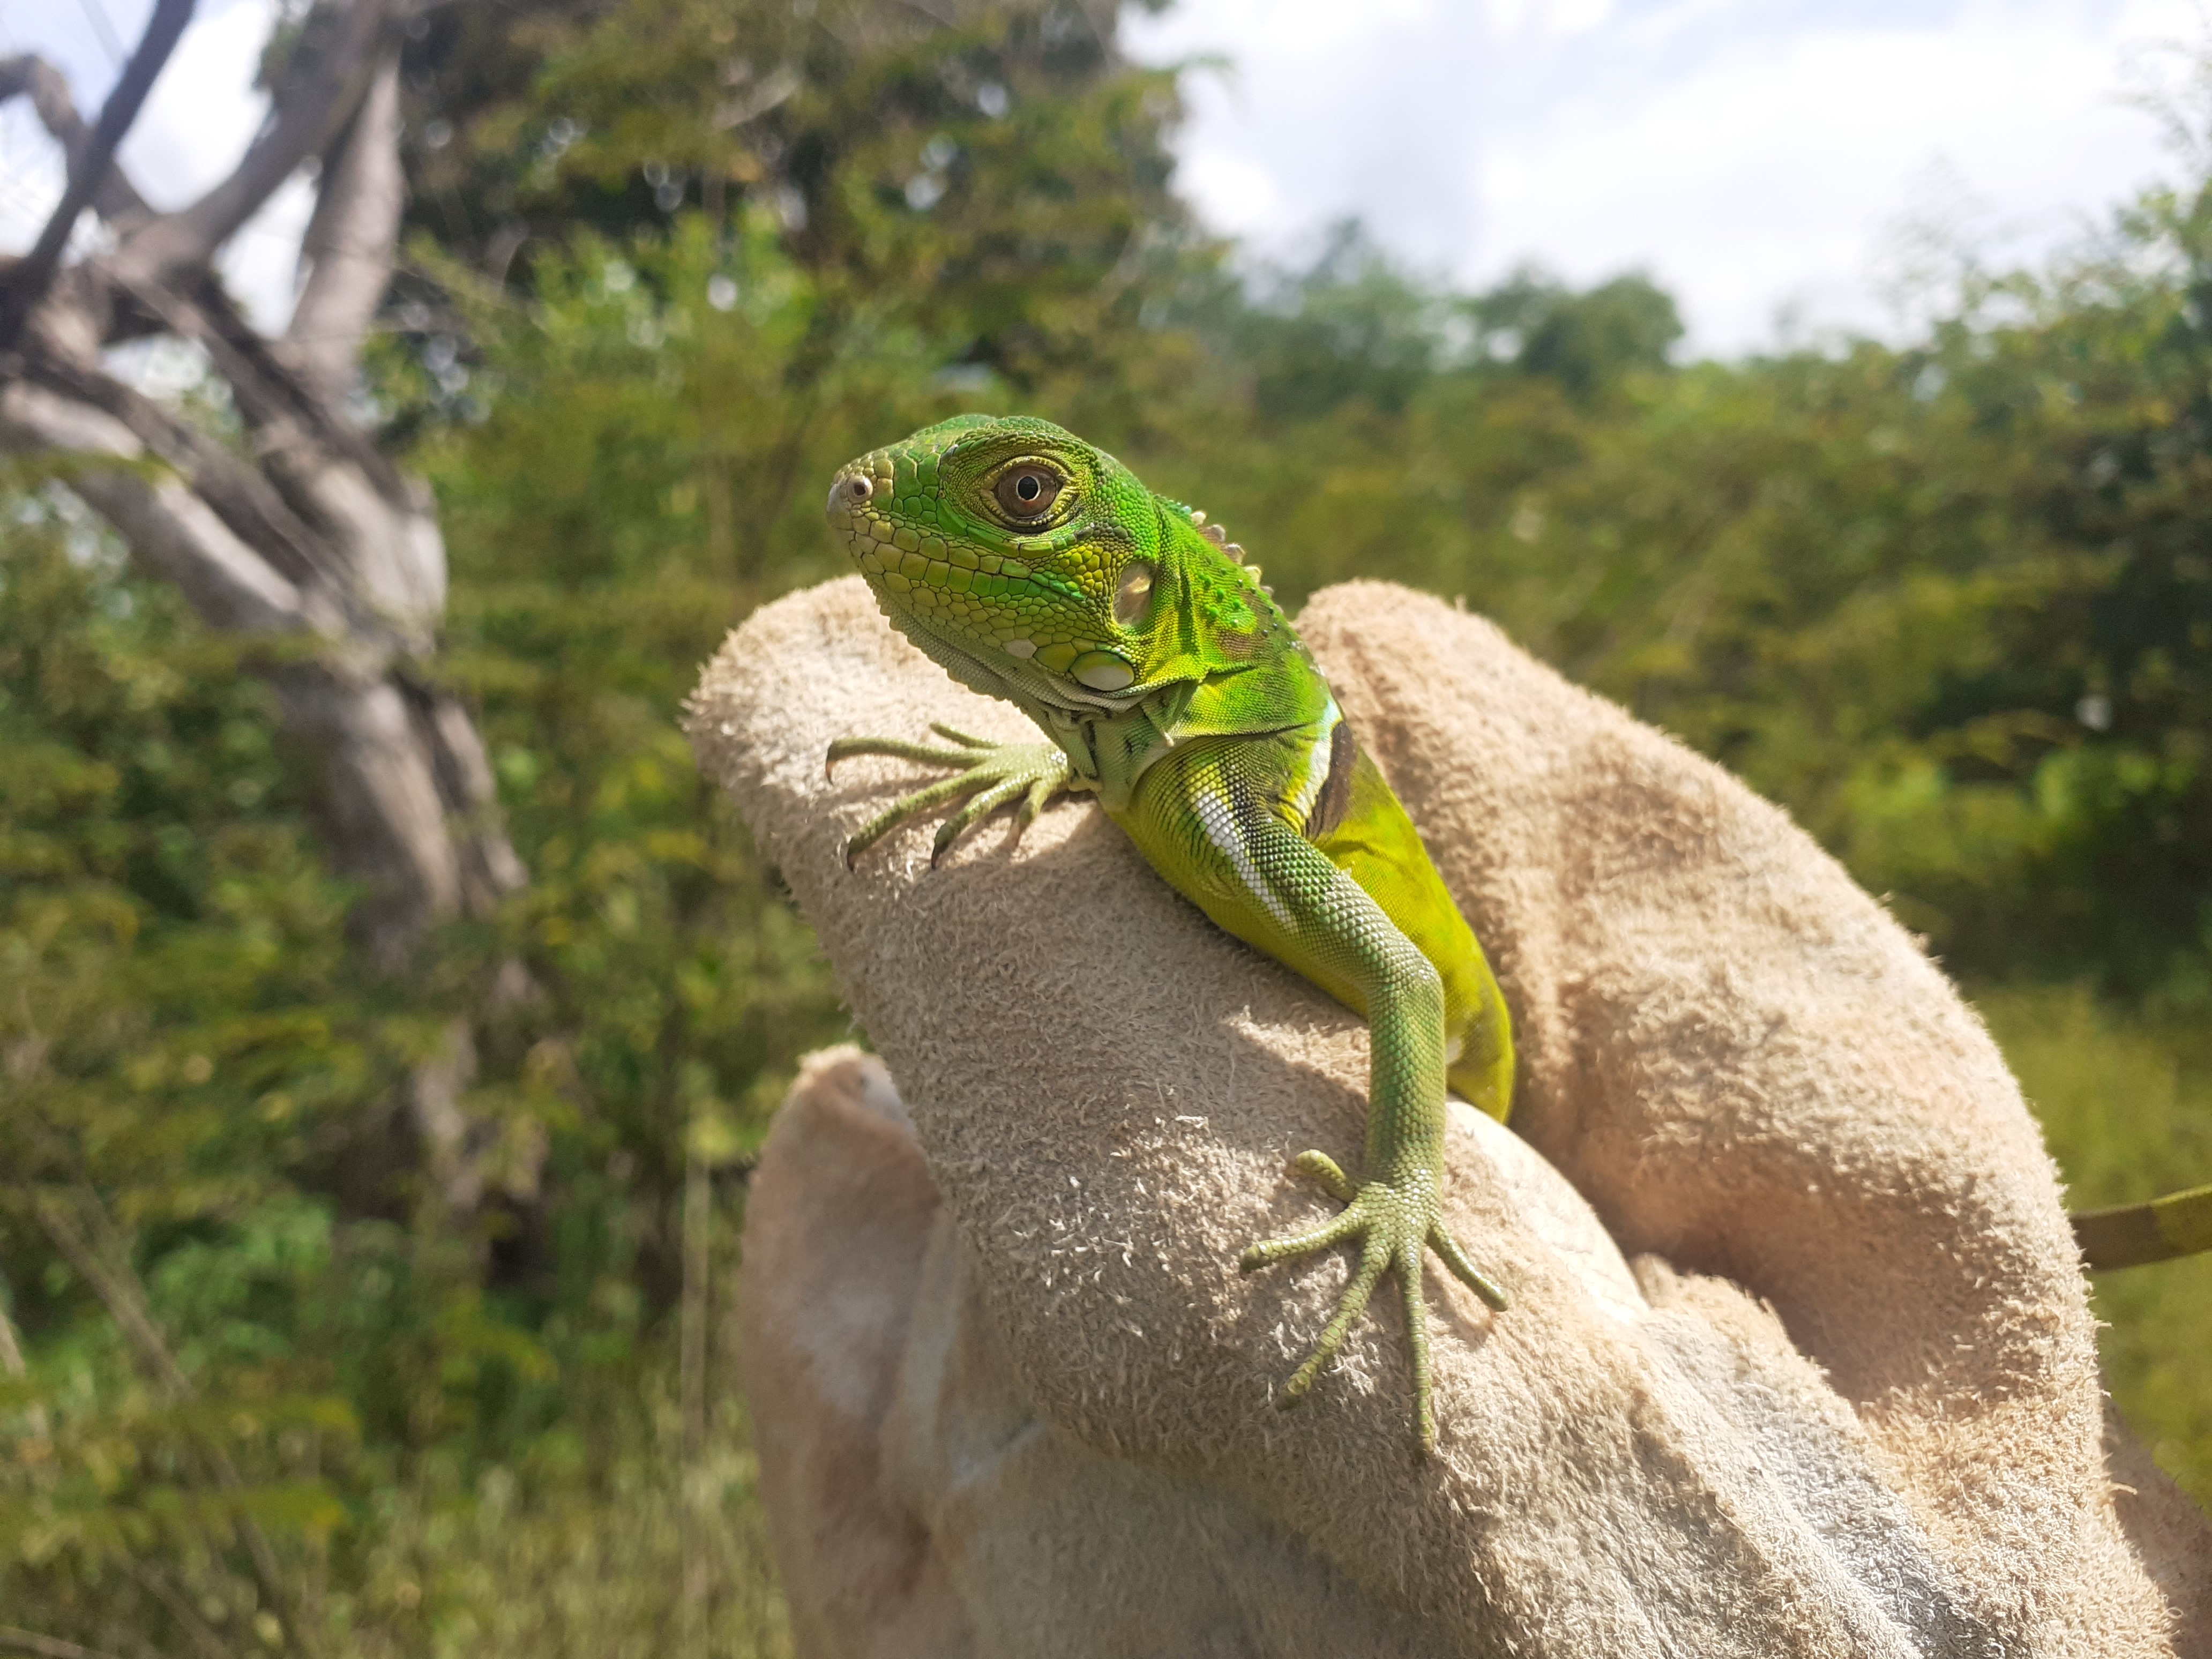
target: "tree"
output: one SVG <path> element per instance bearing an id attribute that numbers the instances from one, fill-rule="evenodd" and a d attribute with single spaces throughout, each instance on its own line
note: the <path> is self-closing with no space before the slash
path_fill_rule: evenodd
<path id="1" fill-rule="evenodd" d="M 368 952 L 390 973 L 415 962 L 432 929 L 459 915 L 485 915 L 526 880 L 501 822 L 484 750 L 467 708 L 441 683 L 438 662 L 447 573 L 434 502 L 348 417 L 361 349 L 392 271 L 405 188 L 399 169 L 399 58 L 412 0 L 330 0 L 290 16 L 266 64 L 270 114 L 231 173 L 193 203 L 171 212 L 153 211 L 112 160 L 128 112 L 87 130 L 57 72 L 32 57 L 0 62 L 0 94 L 27 94 L 70 160 L 70 192 L 43 241 L 57 247 L 87 201 L 105 222 L 111 245 L 58 270 L 33 258 L 9 273 L 10 337 L 0 358 L 0 447 L 73 457 L 67 486 L 103 516 L 146 566 L 173 580 L 206 623 L 252 641 L 252 664 L 276 688 L 290 730 L 321 767 L 325 828 L 340 867 L 364 885 L 353 920 Z M 302 252 L 307 275 L 284 337 L 270 341 L 253 330 L 212 271 L 215 257 L 282 182 L 309 161 L 318 164 L 316 204 Z M 168 334 L 200 349 L 237 424 L 228 434 L 163 406 L 103 367 L 106 347 L 151 334 Z M 466 1205 L 476 1195 L 457 1099 L 470 1067 L 470 1033 L 457 1022 L 445 1054 L 417 1066 L 410 1089 L 413 1122 L 451 1199 Z M 191 7 L 164 4 L 131 70 L 143 90 Z"/>

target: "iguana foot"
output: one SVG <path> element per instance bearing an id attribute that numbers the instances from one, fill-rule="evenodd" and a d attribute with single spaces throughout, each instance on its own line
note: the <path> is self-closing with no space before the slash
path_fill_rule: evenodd
<path id="1" fill-rule="evenodd" d="M 1051 743 L 1005 744 L 971 736 L 934 722 L 929 729 L 957 748 L 947 749 L 899 739 L 858 737 L 839 739 L 830 744 L 825 763 L 825 777 L 839 760 L 863 755 L 884 756 L 963 769 L 955 775 L 902 798 L 855 832 L 845 844 L 845 860 L 848 869 L 861 852 L 903 822 L 946 802 L 966 799 L 966 804 L 939 829 L 932 850 L 933 868 L 963 832 L 1000 808 L 1019 799 L 1018 828 L 1025 828 L 1054 797 L 1072 787 L 1072 769 L 1065 752 Z"/>
<path id="2" fill-rule="evenodd" d="M 1474 1267 L 1443 1225 L 1436 1178 L 1425 1171 L 1400 1181 L 1371 1180 L 1355 1185 L 1328 1155 L 1310 1150 L 1296 1158 L 1293 1168 L 1347 1206 L 1337 1218 L 1310 1231 L 1259 1243 L 1245 1251 L 1238 1264 L 1244 1273 L 1357 1240 L 1362 1248 L 1358 1267 L 1307 1360 L 1289 1380 L 1278 1402 L 1285 1410 L 1300 1402 L 1341 1346 L 1385 1273 L 1395 1268 L 1403 1289 L 1413 1373 L 1417 1436 L 1424 1454 L 1434 1449 L 1435 1426 L 1431 1406 L 1426 1309 L 1420 1285 L 1425 1249 L 1434 1249 L 1449 1270 L 1497 1311 L 1509 1305 L 1504 1292 Z"/>

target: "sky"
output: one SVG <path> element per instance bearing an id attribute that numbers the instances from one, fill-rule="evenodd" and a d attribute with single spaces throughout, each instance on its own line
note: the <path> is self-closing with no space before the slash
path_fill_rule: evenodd
<path id="1" fill-rule="evenodd" d="M 1193 115 L 1180 146 L 1182 187 L 1211 222 L 1279 258 L 1311 250 L 1321 226 L 1357 214 L 1378 242 L 1418 270 L 1471 285 L 1493 280 L 1525 259 L 1579 283 L 1644 268 L 1679 297 L 1695 349 L 1727 354 L 1840 328 L 1891 334 L 1904 319 L 1892 303 L 1902 225 L 1929 222 L 1996 258 L 2045 251 L 2168 167 L 2158 124 L 2122 96 L 2131 87 L 2176 79 L 2174 47 L 2206 40 L 2206 15 L 2188 0 L 1192 0 L 1157 18 L 1133 18 L 1127 36 L 1139 56 L 1163 64 L 1218 54 L 1232 65 L 1190 82 Z"/>
<path id="2" fill-rule="evenodd" d="M 1892 334 L 1910 325 L 1895 294 L 1901 226 L 1928 223 L 1997 258 L 2030 257 L 2074 235 L 2139 186 L 2171 170 L 2157 123 L 2124 100 L 2130 88 L 2175 78 L 2172 51 L 2212 34 L 2196 0 L 1185 0 L 1161 15 L 1129 14 L 1124 40 L 1147 61 L 1228 60 L 1189 78 L 1192 116 L 1179 142 L 1181 187 L 1212 225 L 1243 238 L 1255 257 L 1296 260 L 1333 221 L 1358 216 L 1376 241 L 1419 272 L 1477 286 L 1530 260 L 1580 283 L 1641 268 L 1679 297 L 1696 351 L 1732 354 L 1844 329 Z M 243 148 L 265 106 L 250 84 L 270 0 L 204 0 L 122 154 L 135 179 L 157 204 L 179 203 L 220 176 Z M 0 53 L 36 49 L 62 66 L 89 116 L 117 71 L 103 35 L 133 42 L 151 0 L 0 0 Z M 226 273 L 265 324 L 288 313 L 308 191 L 295 180 L 234 245 Z M 27 247 L 61 184 L 52 149 L 20 102 L 0 111 L 0 248 Z"/>

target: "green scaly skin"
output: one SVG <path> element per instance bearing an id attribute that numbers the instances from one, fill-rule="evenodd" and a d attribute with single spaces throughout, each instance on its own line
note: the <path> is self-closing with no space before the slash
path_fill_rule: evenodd
<path id="1" fill-rule="evenodd" d="M 1446 1084 L 1502 1121 L 1510 1106 L 1513 1060 L 1508 1014 L 1494 978 L 1403 808 L 1354 738 L 1309 652 L 1250 568 L 1200 513 L 1153 495 L 1115 459 L 1044 421 L 966 416 L 930 428 L 842 468 L 829 493 L 827 518 L 891 623 L 963 684 L 1021 707 L 1049 741 L 1001 745 L 935 726 L 945 746 L 871 737 L 840 739 L 828 758 L 884 754 L 955 769 L 953 775 L 900 801 L 851 836 L 848 860 L 918 812 L 963 802 L 938 831 L 933 860 L 990 811 L 1017 804 L 1024 823 L 1062 791 L 1091 791 L 1163 877 L 1224 928 L 1304 975 L 1371 1024 L 1370 1107 L 1362 1175 L 1356 1182 L 1319 1150 L 1301 1154 L 1293 1166 L 1346 1207 L 1321 1227 L 1252 1245 L 1240 1262 L 1247 1271 L 1352 1242 L 1359 1266 L 1314 1349 L 1279 1396 L 1286 1407 L 1305 1395 L 1388 1273 L 1396 1272 L 1404 1294 L 1420 1447 L 1435 1443 L 1421 1265 L 1427 1248 L 1495 1310 L 1508 1301 L 1451 1237 L 1441 1219 Z"/>

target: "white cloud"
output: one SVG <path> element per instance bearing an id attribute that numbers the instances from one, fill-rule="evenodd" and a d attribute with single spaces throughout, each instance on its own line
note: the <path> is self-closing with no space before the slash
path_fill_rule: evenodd
<path id="1" fill-rule="evenodd" d="M 2119 100 L 2131 46 L 2154 37 L 2194 41 L 2202 29 L 2191 0 L 1952 0 L 1950 4 L 1755 0 L 1491 0 L 1486 10 L 1462 5 L 1276 9 L 1249 0 L 1188 0 L 1160 19 L 1131 17 L 1131 45 L 1154 60 L 1220 50 L 1238 61 L 1233 88 L 1197 83 L 1181 180 L 1206 216 L 1278 254 L 1298 247 L 1330 219 L 1358 212 L 1382 242 L 1419 267 L 1480 283 L 1529 258 L 1583 282 L 1631 267 L 1649 268 L 1680 297 L 1699 348 L 1734 351 L 1767 343 L 1784 307 L 1814 325 L 1884 326 L 1879 263 L 1890 226 L 1928 202 L 1929 178 L 1946 177 L 1945 195 L 1979 199 L 2014 252 L 2033 252 L 2162 170 L 2155 125 Z"/>
<path id="2" fill-rule="evenodd" d="M 1181 179 L 1186 191 L 1208 204 L 1210 221 L 1216 229 L 1232 235 L 1264 234 L 1284 222 L 1290 210 L 1283 198 L 1278 178 L 1255 160 L 1222 149 L 1196 153 L 1181 165 Z"/>

